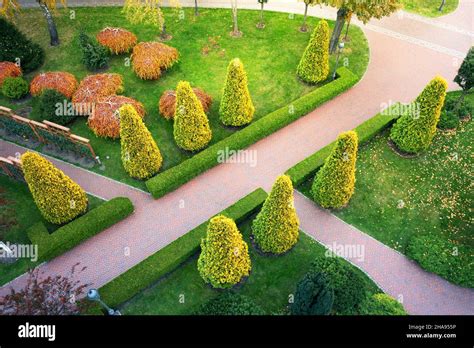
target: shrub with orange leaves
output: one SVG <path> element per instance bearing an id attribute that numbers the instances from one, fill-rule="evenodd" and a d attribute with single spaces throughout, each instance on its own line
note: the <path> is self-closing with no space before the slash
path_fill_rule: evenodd
<path id="1" fill-rule="evenodd" d="M 98 74 L 86 76 L 80 83 L 72 98 L 73 103 L 77 113 L 81 115 L 86 115 L 91 114 L 97 102 L 102 98 L 113 95 L 122 93 L 124 89 L 122 76 L 120 74 L 112 73 L 107 73 L 103 74 Z"/>
<path id="2" fill-rule="evenodd" d="M 106 27 L 96 35 L 97 41 L 102 45 L 108 48 L 111 52 L 115 54 L 128 53 L 137 43 L 137 37 L 131 32 L 122 28 Z"/>
<path id="3" fill-rule="evenodd" d="M 88 125 L 97 136 L 115 138 L 120 138 L 120 125 L 119 110 L 122 105 L 129 104 L 133 106 L 139 116 L 144 117 L 145 111 L 143 104 L 131 98 L 123 96 L 112 95 L 100 99 L 95 105 L 95 107 L 88 119 Z"/>
<path id="4" fill-rule="evenodd" d="M 166 90 L 162 95 L 159 101 L 159 113 L 166 119 L 173 119 L 174 117 L 176 105 L 176 91 L 172 90 Z M 200 102 L 202 106 L 205 113 L 209 111 L 212 101 L 212 97 L 201 89 L 197 88 L 193 88 L 194 93 Z"/>
<path id="5" fill-rule="evenodd" d="M 16 64 L 12 62 L 4 61 L 5 62 L 0 62 L 0 87 L 2 86 L 3 82 L 4 79 L 8 77 L 17 77 L 22 76 L 22 72 L 20 68 Z"/>
<path id="6" fill-rule="evenodd" d="M 178 60 L 179 54 L 176 48 L 164 44 L 159 42 L 141 42 L 133 48 L 132 57 L 131 55 L 133 69 L 140 78 L 146 80 L 153 80 L 158 79 L 161 75 L 162 70 L 168 69 Z"/>
<path id="7" fill-rule="evenodd" d="M 39 96 L 44 90 L 49 89 L 53 89 L 70 99 L 76 90 L 78 83 L 75 77 L 71 73 L 65 72 L 47 72 L 36 75 L 30 84 L 30 93 L 34 96 Z"/>

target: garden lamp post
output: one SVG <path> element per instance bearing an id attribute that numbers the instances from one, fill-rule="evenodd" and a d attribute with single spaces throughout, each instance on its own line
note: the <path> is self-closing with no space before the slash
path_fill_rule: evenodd
<path id="1" fill-rule="evenodd" d="M 99 293 L 97 289 L 91 288 L 87 293 L 87 297 L 89 300 L 98 302 L 106 309 L 108 314 L 111 315 L 121 315 L 121 313 L 117 310 L 115 310 L 107 306 L 104 301 L 101 300 Z"/>
<path id="2" fill-rule="evenodd" d="M 338 46 L 338 48 L 339 48 L 337 53 L 336 62 L 332 78 L 333 81 L 336 77 L 336 73 L 338 66 L 340 55 L 341 52 L 344 47 L 344 42 L 340 42 Z"/>

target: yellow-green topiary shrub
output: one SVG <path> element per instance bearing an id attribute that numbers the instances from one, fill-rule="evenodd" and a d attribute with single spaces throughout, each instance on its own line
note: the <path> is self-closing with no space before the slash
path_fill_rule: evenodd
<path id="1" fill-rule="evenodd" d="M 139 179 L 145 179 L 150 177 L 157 173 L 161 167 L 163 160 L 159 149 L 156 143 L 140 117 L 133 106 L 129 104 L 125 104 L 119 109 L 120 121 L 120 136 L 122 164 L 130 176 Z"/>
<path id="2" fill-rule="evenodd" d="M 233 220 L 222 215 L 220 215 L 211 219 L 208 225 L 206 238 L 202 239 L 201 244 L 201 253 L 198 260 L 198 271 L 206 283 L 210 283 L 214 288 L 229 288 L 240 282 L 242 278 L 249 275 L 251 268 L 251 262 L 248 251 L 248 247 Z"/>
<path id="3" fill-rule="evenodd" d="M 34 152 L 26 152 L 21 157 L 22 167 L 25 179 L 35 202 L 43 217 L 48 221 L 54 224 L 63 224 L 69 222 L 87 210 L 88 199 L 86 193 L 82 188 L 45 158 Z"/>
<path id="4" fill-rule="evenodd" d="M 447 88 L 447 82 L 442 77 L 437 76 L 428 84 L 414 102 L 410 111 L 400 117 L 391 129 L 390 138 L 396 145 L 401 150 L 408 153 L 418 153 L 428 149 L 436 132 L 436 127 L 439 120 L 442 107 L 443 107 Z"/>
<path id="5" fill-rule="evenodd" d="M 328 77 L 329 71 L 329 41 L 330 39 L 328 23 L 324 20 L 320 20 L 313 32 L 311 36 L 310 41 L 304 52 L 297 68 L 297 74 L 299 78 L 306 82 L 314 84 L 323 81 Z"/>
<path id="6" fill-rule="evenodd" d="M 212 134 L 208 119 L 201 104 L 192 89 L 188 81 L 179 81 L 176 92 L 176 106 L 174 120 L 174 132 L 173 132 L 176 143 L 182 149 L 190 151 L 196 151 L 206 147 L 211 140 Z"/>
<path id="7" fill-rule="evenodd" d="M 248 88 L 247 76 L 242 63 L 239 58 L 235 58 L 228 65 L 226 81 L 219 109 L 220 119 L 223 124 L 229 126 L 242 126 L 251 122 L 255 111 Z"/>
<path id="8" fill-rule="evenodd" d="M 339 135 L 334 148 L 317 174 L 312 185 L 312 196 L 316 202 L 325 208 L 340 208 L 347 204 L 351 197 L 354 191 L 355 179 L 355 169 L 358 147 L 358 135 L 353 131 L 348 131 Z"/>
<path id="9" fill-rule="evenodd" d="M 293 190 L 293 186 L 290 178 L 286 175 L 281 175 L 276 180 L 269 195 L 264 203 L 262 209 L 253 222 L 252 228 L 254 239 L 257 244 L 262 251 L 277 254 L 281 254 L 291 249 L 297 243 L 299 232 L 299 222 L 294 205 Z"/>

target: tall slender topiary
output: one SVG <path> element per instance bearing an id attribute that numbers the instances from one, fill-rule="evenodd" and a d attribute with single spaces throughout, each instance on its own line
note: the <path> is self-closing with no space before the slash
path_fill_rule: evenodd
<path id="1" fill-rule="evenodd" d="M 125 169 L 132 177 L 140 179 L 145 179 L 150 177 L 157 173 L 161 167 L 163 160 L 159 149 L 156 143 L 140 117 L 133 106 L 128 103 L 119 108 L 120 122 L 120 133 L 121 153 L 122 163 Z"/>
<path id="2" fill-rule="evenodd" d="M 87 206 L 88 200 L 85 192 L 82 188 L 45 158 L 36 153 L 28 151 L 21 156 L 22 167 L 25 179 L 35 202 L 43 217 L 48 221 L 54 224 L 63 224 L 70 221 L 87 210 Z"/>
<path id="3" fill-rule="evenodd" d="M 331 311 L 334 300 L 334 291 L 323 273 L 310 270 L 298 284 L 296 290 L 294 300 L 291 306 L 291 314 L 296 315 L 328 315 Z"/>
<path id="4" fill-rule="evenodd" d="M 227 70 L 227 76 L 219 110 L 221 122 L 227 126 L 244 126 L 252 121 L 255 110 L 248 88 L 247 76 L 242 63 L 237 57 L 229 63 Z"/>
<path id="5" fill-rule="evenodd" d="M 176 94 L 176 104 L 174 120 L 174 137 L 177 144 L 182 149 L 190 151 L 196 151 L 202 149 L 211 141 L 212 133 L 207 116 L 206 115 L 201 104 L 190 86 L 189 82 L 181 81 L 178 84 Z"/>
<path id="6" fill-rule="evenodd" d="M 207 236 L 201 242 L 201 253 L 198 260 L 198 270 L 205 282 L 210 284 L 216 288 L 229 288 L 241 281 L 243 277 L 248 276 L 251 269 L 251 261 L 248 252 L 248 247 L 233 220 L 222 215 L 220 215 L 211 219 L 208 225 Z"/>
<path id="7" fill-rule="evenodd" d="M 293 188 L 290 178 L 286 175 L 281 175 L 276 180 L 269 195 L 264 203 L 262 209 L 253 222 L 252 229 L 255 241 L 263 252 L 268 252 L 276 254 L 281 254 L 291 249 L 297 243 L 299 232 L 299 222 L 294 205 Z"/>
<path id="8" fill-rule="evenodd" d="M 354 191 L 355 179 L 355 168 L 358 146 L 358 139 L 357 134 L 353 131 L 348 131 L 339 135 L 334 148 L 326 160 L 323 166 L 317 174 L 312 185 L 312 196 L 316 202 L 325 208 L 339 208 L 347 204 L 351 197 Z"/>
<path id="9" fill-rule="evenodd" d="M 304 81 L 308 83 L 317 83 L 323 81 L 328 77 L 329 71 L 329 28 L 328 23 L 324 20 L 320 20 L 314 30 L 297 68 L 297 75 Z"/>
<path id="10" fill-rule="evenodd" d="M 436 127 L 439 120 L 442 107 L 443 107 L 447 88 L 447 83 L 442 77 L 437 76 L 426 86 L 422 92 L 412 104 L 411 112 L 405 114 L 400 117 L 392 128 L 390 134 L 390 138 L 400 150 L 409 153 L 418 153 L 428 149 L 433 139 L 436 132 Z"/>

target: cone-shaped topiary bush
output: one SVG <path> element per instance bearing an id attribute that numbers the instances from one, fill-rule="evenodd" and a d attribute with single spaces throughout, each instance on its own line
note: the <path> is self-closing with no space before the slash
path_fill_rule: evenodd
<path id="1" fill-rule="evenodd" d="M 133 106 L 129 104 L 125 104 L 119 109 L 120 121 L 120 132 L 121 154 L 122 162 L 125 169 L 132 177 L 140 179 L 145 179 L 150 177 L 158 172 L 162 164 L 162 157 L 159 149 L 156 143 L 140 117 Z"/>
<path id="2" fill-rule="evenodd" d="M 208 225 L 207 236 L 201 242 L 201 253 L 198 260 L 198 270 L 205 282 L 210 284 L 216 288 L 229 288 L 241 281 L 243 277 L 248 276 L 251 269 L 251 261 L 248 252 L 248 247 L 233 220 L 222 215 L 220 215 L 211 219 Z"/>
<path id="3" fill-rule="evenodd" d="M 355 179 L 355 168 L 358 146 L 358 139 L 357 134 L 353 131 L 348 131 L 339 135 L 334 148 L 326 160 L 323 166 L 317 174 L 312 185 L 312 193 L 314 200 L 324 208 L 340 208 L 347 204 L 351 197 L 354 191 Z"/>
<path id="4" fill-rule="evenodd" d="M 208 119 L 201 104 L 190 86 L 189 82 L 181 81 L 178 84 L 176 94 L 176 106 L 174 120 L 174 137 L 177 144 L 182 149 L 190 151 L 196 151 L 205 147 L 210 141 L 212 137 L 212 133 L 210 128 Z"/>
<path id="5" fill-rule="evenodd" d="M 334 300 L 334 292 L 324 274 L 316 271 L 309 271 L 297 285 L 294 300 L 291 306 L 291 314 L 296 315 L 328 315 L 331 311 Z"/>
<path id="6" fill-rule="evenodd" d="M 299 222 L 294 205 L 293 188 L 290 178 L 286 175 L 280 175 L 277 179 L 273 186 L 270 194 L 265 201 L 261 211 L 253 222 L 252 229 L 255 241 L 263 252 L 268 252 L 276 254 L 280 254 L 285 252 L 292 248 L 298 240 L 299 230 Z"/>
<path id="7" fill-rule="evenodd" d="M 87 206 L 88 200 L 85 191 L 76 183 L 50 162 L 38 154 L 33 152 L 26 152 L 21 157 L 22 167 L 25 179 L 35 202 L 43 217 L 48 221 L 54 224 L 63 224 L 70 221 L 87 210 Z"/>
<path id="8" fill-rule="evenodd" d="M 229 126 L 242 126 L 251 122 L 255 111 L 248 88 L 247 76 L 242 63 L 237 57 L 229 63 L 225 85 L 221 101 L 219 113 L 220 113 L 220 119 L 223 124 Z"/>
<path id="9" fill-rule="evenodd" d="M 447 83 L 442 77 L 437 76 L 428 84 L 414 102 L 409 113 L 406 113 L 399 118 L 392 128 L 390 134 L 390 138 L 400 150 L 409 153 L 418 153 L 428 149 L 436 132 L 436 128 L 445 99 L 447 87 Z"/>
<path id="10" fill-rule="evenodd" d="M 320 20 L 318 24 L 315 28 L 311 36 L 310 41 L 304 52 L 297 68 L 297 76 L 307 83 L 317 83 L 323 81 L 328 77 L 329 71 L 329 41 L 330 39 L 328 23 L 324 20 Z"/>

